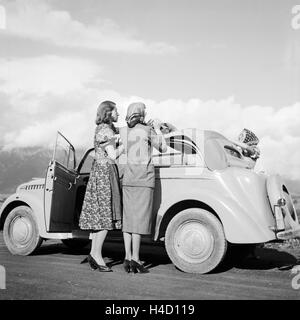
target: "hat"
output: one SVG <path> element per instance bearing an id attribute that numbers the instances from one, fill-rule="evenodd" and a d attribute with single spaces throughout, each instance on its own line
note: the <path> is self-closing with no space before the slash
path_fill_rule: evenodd
<path id="1" fill-rule="evenodd" d="M 240 134 L 238 140 L 240 141 L 238 142 L 244 143 L 250 146 L 256 146 L 259 142 L 259 140 L 257 136 L 251 131 L 245 128 Z"/>

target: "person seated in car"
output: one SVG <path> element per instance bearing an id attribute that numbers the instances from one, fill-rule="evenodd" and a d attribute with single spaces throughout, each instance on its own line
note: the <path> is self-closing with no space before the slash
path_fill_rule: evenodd
<path id="1" fill-rule="evenodd" d="M 245 128 L 240 134 L 236 143 L 238 146 L 239 150 L 242 154 L 242 155 L 250 160 L 249 162 L 252 168 L 254 168 L 258 159 L 260 158 L 260 150 L 258 147 L 259 142 L 260 142 L 258 137 L 251 131 L 250 130 Z"/>

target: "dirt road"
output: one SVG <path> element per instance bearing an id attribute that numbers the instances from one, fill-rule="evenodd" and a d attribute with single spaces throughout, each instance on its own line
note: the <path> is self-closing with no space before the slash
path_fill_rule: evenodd
<path id="1" fill-rule="evenodd" d="M 300 290 L 293 289 L 291 283 L 293 276 L 291 272 L 291 265 L 297 264 L 300 260 L 299 250 L 293 254 L 273 249 L 262 249 L 256 250 L 261 259 L 248 259 L 239 265 L 230 269 L 226 268 L 217 272 L 206 275 L 195 275 L 183 273 L 175 268 L 168 258 L 163 247 L 146 244 L 142 246 L 143 258 L 150 266 L 150 274 L 125 274 L 122 269 L 123 247 L 122 242 L 113 239 L 105 243 L 104 254 L 106 261 L 112 263 L 113 273 L 102 273 L 90 270 L 87 264 L 79 264 L 88 255 L 89 249 L 71 251 L 58 241 L 49 241 L 44 244 L 35 255 L 26 257 L 12 256 L 7 250 L 3 241 L 2 233 L 0 233 L 0 264 L 6 268 L 6 290 L 0 290 L 0 299 L 126 299 L 175 299 L 179 300 L 194 299 L 300 299 Z"/>

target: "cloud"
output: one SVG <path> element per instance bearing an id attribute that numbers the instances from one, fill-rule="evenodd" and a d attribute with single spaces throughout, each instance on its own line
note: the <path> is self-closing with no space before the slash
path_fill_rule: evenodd
<path id="1" fill-rule="evenodd" d="M 120 97 L 113 92 L 102 89 L 106 83 L 102 78 L 102 67 L 98 64 L 85 59 L 68 58 L 50 55 L 31 58 L 0 59 L 0 107 L 1 113 L 0 124 L 0 144 L 7 149 L 32 146 L 48 146 L 54 141 L 56 130 L 61 130 L 67 135 L 71 136 L 79 146 L 89 145 L 94 126 L 95 109 L 100 101 L 110 99 L 120 100 Z"/>
<path id="2" fill-rule="evenodd" d="M 83 59 L 67 58 L 55 56 L 41 56 L 43 57 L 12 59 L 0 59 L 0 91 L 6 98 L 6 106 L 9 106 L 10 112 L 14 112 L 18 115 L 30 116 L 39 115 L 45 115 L 49 121 L 57 112 L 61 112 L 62 108 L 73 110 L 73 99 L 77 99 L 77 92 L 88 92 L 89 88 L 96 87 L 101 87 L 105 81 L 101 77 L 102 69 L 99 65 Z"/>
<path id="3" fill-rule="evenodd" d="M 199 99 L 192 99 L 187 101 L 173 100 L 168 100 L 160 102 L 148 101 L 149 109 L 153 109 L 151 113 L 156 117 L 173 122 L 178 128 L 199 128 L 217 131 L 223 134 L 232 140 L 236 140 L 240 132 L 243 128 L 247 128 L 255 132 L 260 138 L 260 147 L 262 156 L 257 166 L 268 173 L 277 173 L 288 176 L 289 178 L 300 179 L 300 102 L 278 109 L 256 105 L 252 106 L 243 106 L 236 102 L 233 96 L 222 100 L 216 100 L 202 101 Z"/>
<path id="4" fill-rule="evenodd" d="M 8 1 L 4 2 L 7 9 L 7 33 L 29 39 L 41 41 L 64 47 L 94 49 L 94 50 L 118 52 L 145 54 L 164 54 L 176 52 L 176 47 L 163 42 L 157 42 L 149 43 L 143 40 L 137 39 L 135 35 L 125 30 L 110 19 L 98 19 L 94 24 L 86 24 L 74 19 L 68 11 L 61 11 L 51 8 L 49 4 L 41 0 L 17 0 L 11 3 Z"/>
<path id="5" fill-rule="evenodd" d="M 101 72 L 100 66 L 86 60 L 73 58 L 65 58 L 52 55 L 38 57 L 34 58 L 6 59 L 0 59 L 1 78 L 3 79 L 3 84 L 0 83 L 0 87 L 3 92 L 10 94 L 15 94 L 19 92 L 23 92 L 27 94 L 36 94 L 43 95 L 48 93 L 65 94 L 73 90 L 79 90 L 86 86 L 89 82 L 96 81 Z"/>
<path id="6" fill-rule="evenodd" d="M 1 111 L 0 128 L 0 145 L 4 145 L 6 149 L 19 147 L 38 146 L 49 146 L 54 143 L 56 130 L 60 130 L 73 142 L 75 146 L 88 148 L 92 145 L 96 110 L 99 102 L 109 99 L 117 102 L 120 115 L 120 125 L 124 125 L 127 104 L 134 101 L 144 101 L 147 106 L 148 117 L 161 119 L 172 123 L 179 128 L 198 128 L 218 131 L 231 139 L 236 139 L 242 128 L 248 128 L 256 133 L 261 139 L 260 147 L 262 155 L 261 166 L 268 172 L 281 174 L 300 179 L 300 102 L 278 109 L 256 105 L 248 106 L 242 106 L 232 96 L 222 100 L 210 100 L 192 99 L 185 101 L 177 99 L 171 99 L 160 101 L 134 96 L 121 96 L 116 90 L 104 90 L 101 66 L 83 59 L 70 59 L 54 56 L 43 56 L 45 57 L 0 60 L 0 107 Z"/>

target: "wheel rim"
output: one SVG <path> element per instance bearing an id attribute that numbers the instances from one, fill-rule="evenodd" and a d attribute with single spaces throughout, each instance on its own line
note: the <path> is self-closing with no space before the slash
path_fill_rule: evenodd
<path id="1" fill-rule="evenodd" d="M 9 229 L 9 235 L 12 242 L 16 247 L 26 247 L 30 242 L 32 238 L 33 232 L 33 230 L 31 222 L 28 218 L 20 215 L 18 215 L 11 221 Z"/>
<path id="2" fill-rule="evenodd" d="M 174 246 L 175 250 L 179 257 L 190 263 L 201 263 L 206 260 L 210 257 L 214 249 L 214 238 L 210 230 L 204 225 L 198 221 L 194 220 L 183 223 L 179 226 L 175 233 L 174 238 Z"/>

